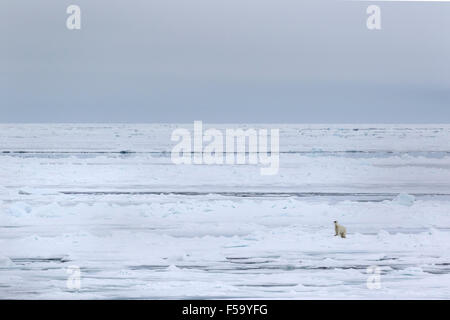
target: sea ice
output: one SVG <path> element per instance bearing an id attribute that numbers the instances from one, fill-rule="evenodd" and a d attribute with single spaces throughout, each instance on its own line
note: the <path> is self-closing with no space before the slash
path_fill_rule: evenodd
<path id="1" fill-rule="evenodd" d="M 413 205 L 415 201 L 415 197 L 414 196 L 409 194 L 402 193 L 397 196 L 396 197 L 393 201 L 399 204 L 406 206 L 411 206 Z"/>

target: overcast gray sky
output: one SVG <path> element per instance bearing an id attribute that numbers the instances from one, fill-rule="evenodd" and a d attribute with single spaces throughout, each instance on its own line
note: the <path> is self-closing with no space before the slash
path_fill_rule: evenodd
<path id="1" fill-rule="evenodd" d="M 368 2 L 345 2 L 337 0 L 42 0 L 1 0 L 0 5 L 0 122 L 190 122 L 194 120 L 209 122 L 369 123 L 450 122 L 450 3 L 377 3 L 382 9 L 382 31 L 369 31 L 366 26 Z M 82 30 L 71 31 L 66 28 L 66 7 L 71 4 L 80 5 L 82 12 Z"/>

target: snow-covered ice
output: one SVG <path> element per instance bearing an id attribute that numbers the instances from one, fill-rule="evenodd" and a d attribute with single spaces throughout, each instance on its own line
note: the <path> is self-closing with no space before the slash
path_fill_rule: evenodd
<path id="1" fill-rule="evenodd" d="M 0 125 L 0 298 L 52 299 L 139 298 L 188 298 L 389 299 L 450 298 L 450 125 L 413 126 L 393 125 L 281 125 L 259 126 L 280 128 L 280 172 L 274 176 L 261 176 L 258 165 L 173 165 L 170 160 L 170 132 L 179 125 L 11 125 Z M 75 289 L 67 287 L 68 269 L 72 266 L 80 267 L 82 287 Z M 371 275 L 366 269 L 373 265 L 380 271 L 380 289 L 369 289 L 366 284 Z M 347 228 L 347 239 L 334 237 L 334 219 Z"/>

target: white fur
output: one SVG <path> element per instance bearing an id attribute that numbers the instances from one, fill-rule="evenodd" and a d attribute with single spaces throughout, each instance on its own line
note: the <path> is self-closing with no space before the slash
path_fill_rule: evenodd
<path id="1" fill-rule="evenodd" d="M 346 238 L 346 228 L 344 226 L 340 225 L 339 225 L 337 221 L 334 221 L 335 227 L 335 234 L 336 232 L 335 236 L 341 236 L 341 238 Z"/>

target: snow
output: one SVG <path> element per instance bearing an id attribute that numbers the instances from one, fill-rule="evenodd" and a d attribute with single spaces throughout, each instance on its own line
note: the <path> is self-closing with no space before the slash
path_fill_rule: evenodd
<path id="1" fill-rule="evenodd" d="M 170 131 L 183 125 L 59 125 L 0 125 L 0 222 L 0 298 L 53 299 L 142 298 L 185 298 L 390 299 L 449 299 L 450 293 L 450 126 L 324 125 L 280 125 L 280 173 L 275 176 L 261 176 L 256 165 L 173 165 L 170 160 Z M 81 269 L 81 287 L 78 291 L 67 287 L 68 270 L 73 265 Z M 380 269 L 381 289 L 369 289 L 366 284 L 371 274 L 367 268 L 373 266 Z M 334 220 L 345 226 L 348 233 L 346 239 L 334 237 Z"/>

